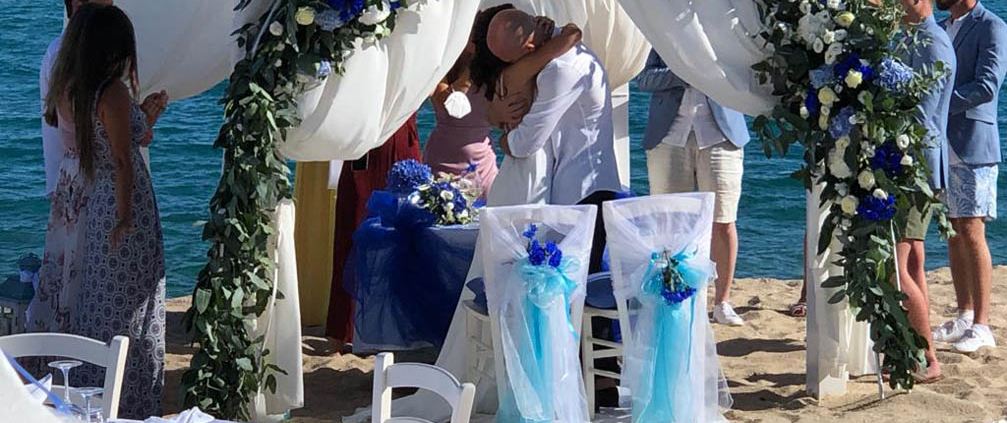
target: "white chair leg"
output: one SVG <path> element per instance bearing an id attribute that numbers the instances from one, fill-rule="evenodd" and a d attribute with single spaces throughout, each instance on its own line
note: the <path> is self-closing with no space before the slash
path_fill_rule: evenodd
<path id="1" fill-rule="evenodd" d="M 583 377 L 588 410 L 588 415 L 593 421 L 595 414 L 595 377 L 594 372 L 595 368 L 594 355 L 594 348 L 592 343 L 593 335 L 593 323 L 591 314 L 585 313 L 583 319 L 583 323 L 581 335 Z"/>

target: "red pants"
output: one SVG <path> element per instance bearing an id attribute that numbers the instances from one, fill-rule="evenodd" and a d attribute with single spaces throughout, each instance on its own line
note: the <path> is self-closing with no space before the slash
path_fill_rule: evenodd
<path id="1" fill-rule="evenodd" d="M 345 289 L 343 283 L 343 271 L 352 247 L 352 235 L 367 215 L 366 204 L 373 190 L 385 190 L 387 173 L 396 162 L 407 159 L 422 160 L 415 114 L 388 140 L 381 146 L 368 152 L 365 157 L 357 161 L 344 163 L 337 190 L 334 250 L 334 262 L 326 329 L 326 336 L 347 342 L 353 342 L 353 299 Z M 366 166 L 362 165 L 366 159 Z"/>

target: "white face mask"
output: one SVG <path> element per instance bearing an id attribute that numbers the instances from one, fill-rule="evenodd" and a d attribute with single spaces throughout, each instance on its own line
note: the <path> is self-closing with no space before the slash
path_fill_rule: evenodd
<path id="1" fill-rule="evenodd" d="M 444 106 L 448 114 L 455 119 L 461 119 L 468 115 L 471 111 L 471 106 L 466 94 L 458 91 L 453 91 L 445 101 Z"/>

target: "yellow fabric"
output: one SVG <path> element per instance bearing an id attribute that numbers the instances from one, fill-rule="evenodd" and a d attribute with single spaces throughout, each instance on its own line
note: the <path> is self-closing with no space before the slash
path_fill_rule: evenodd
<path id="1" fill-rule="evenodd" d="M 298 283 L 302 326 L 321 326 L 325 324 L 329 300 L 332 276 L 335 214 L 335 190 L 328 189 L 329 162 L 299 162 L 296 167 L 295 180 L 295 198 L 296 204 L 295 237 Z"/>

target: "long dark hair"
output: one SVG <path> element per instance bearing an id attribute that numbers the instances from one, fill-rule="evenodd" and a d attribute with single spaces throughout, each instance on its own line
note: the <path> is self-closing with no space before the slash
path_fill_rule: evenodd
<path id="1" fill-rule="evenodd" d="M 514 9 L 513 5 L 508 3 L 483 10 L 477 16 L 472 31 L 471 40 L 475 45 L 475 52 L 470 65 L 472 87 L 477 90 L 482 89 L 488 100 L 492 101 L 496 90 L 496 85 L 502 70 L 509 65 L 494 55 L 489 49 L 487 43 L 488 28 L 493 18 L 499 13 L 505 10 Z"/>
<path id="2" fill-rule="evenodd" d="M 128 76 L 131 91 L 135 98 L 137 90 L 137 63 L 135 35 L 131 21 L 121 9 L 111 6 L 88 3 L 76 10 L 69 24 L 52 71 L 49 90 L 45 102 L 45 120 L 52 126 L 58 126 L 57 114 L 64 100 L 72 110 L 75 133 L 81 168 L 89 179 L 94 176 L 94 124 L 93 120 L 97 98 L 107 85 Z"/>

